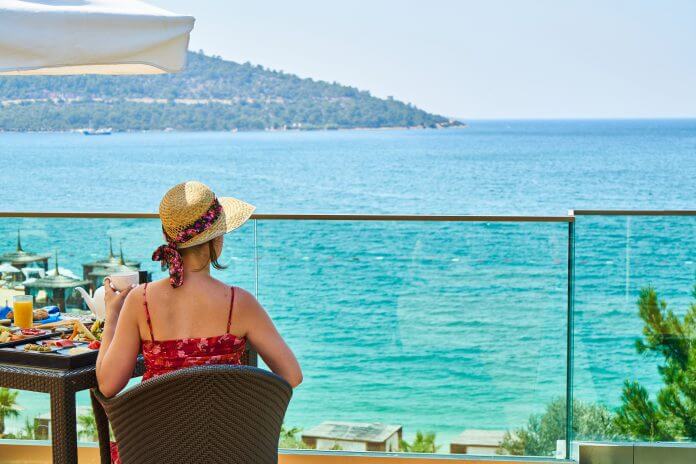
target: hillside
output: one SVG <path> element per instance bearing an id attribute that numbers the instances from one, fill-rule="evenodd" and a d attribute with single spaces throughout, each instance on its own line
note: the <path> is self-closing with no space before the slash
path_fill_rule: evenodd
<path id="1" fill-rule="evenodd" d="M 216 130 L 313 129 L 368 127 L 446 127 L 461 124 L 393 99 L 380 99 L 356 88 L 299 77 L 249 64 L 240 64 L 189 51 L 187 70 L 179 74 L 148 76 L 122 76 L 0 77 L 0 130 L 11 131 L 44 130 L 68 130 L 89 127 L 111 127 L 115 130 Z"/>

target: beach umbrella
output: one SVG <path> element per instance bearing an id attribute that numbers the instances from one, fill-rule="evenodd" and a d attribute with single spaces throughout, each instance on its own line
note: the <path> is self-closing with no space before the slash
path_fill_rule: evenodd
<path id="1" fill-rule="evenodd" d="M 63 267 L 59 267 L 56 271 L 56 269 L 52 269 L 46 272 L 46 275 L 50 276 L 54 276 L 58 274 L 63 276 L 68 277 L 75 279 L 79 279 L 79 277 L 74 273 L 68 269 Z"/>
<path id="2" fill-rule="evenodd" d="M 13 266 L 9 263 L 3 263 L 1 264 L 0 265 L 0 273 L 17 273 L 21 270 Z"/>
<path id="3" fill-rule="evenodd" d="M 33 267 L 24 267 L 23 269 L 22 267 L 22 272 L 27 279 L 34 275 L 38 275 L 41 278 L 45 276 L 45 272 L 46 272 L 43 268 Z"/>
<path id="4" fill-rule="evenodd" d="M 194 17 L 175 14 L 136 0 L 0 0 L 0 74 L 15 75 L 122 74 L 156 74 L 180 71 L 185 67 L 189 36 L 194 24 Z"/>

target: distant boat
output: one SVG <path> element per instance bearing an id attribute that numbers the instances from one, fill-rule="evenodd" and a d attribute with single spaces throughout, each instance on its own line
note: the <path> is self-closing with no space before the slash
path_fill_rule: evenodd
<path id="1" fill-rule="evenodd" d="M 99 129 L 87 128 L 82 130 L 83 135 L 111 135 L 113 129 L 109 128 L 101 128 Z"/>

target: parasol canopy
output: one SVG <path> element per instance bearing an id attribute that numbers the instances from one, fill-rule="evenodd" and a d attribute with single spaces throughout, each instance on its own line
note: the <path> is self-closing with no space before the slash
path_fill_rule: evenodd
<path id="1" fill-rule="evenodd" d="M 180 71 L 185 67 L 189 36 L 194 24 L 193 16 L 178 15 L 137 0 L 0 0 L 0 75 L 136 74 L 157 74 Z"/>
<path id="2" fill-rule="evenodd" d="M 0 266 L 0 273 L 17 273 L 21 270 L 13 266 L 9 263 L 1 263 Z"/>
<path id="3" fill-rule="evenodd" d="M 80 277 L 75 274 L 75 273 L 68 269 L 63 267 L 59 267 L 59 268 L 47 271 L 45 275 L 49 276 L 53 276 L 60 275 L 74 279 L 80 279 Z"/>

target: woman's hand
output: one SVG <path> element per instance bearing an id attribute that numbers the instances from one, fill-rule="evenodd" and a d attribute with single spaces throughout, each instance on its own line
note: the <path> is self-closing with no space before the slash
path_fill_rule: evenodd
<path id="1" fill-rule="evenodd" d="M 106 320 L 114 322 L 117 321 L 125 300 L 128 294 L 136 285 L 133 285 L 118 293 L 111 285 L 110 279 L 108 277 L 104 279 L 106 315 Z"/>

